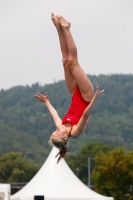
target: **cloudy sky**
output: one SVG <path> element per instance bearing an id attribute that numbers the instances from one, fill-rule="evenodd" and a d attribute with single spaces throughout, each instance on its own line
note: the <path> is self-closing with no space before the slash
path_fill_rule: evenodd
<path id="1" fill-rule="evenodd" d="M 133 74 L 133 0 L 0 0 L 0 88 L 7 89 L 19 85 L 31 85 L 34 83 L 38 82 L 42 85 L 46 83 L 53 83 L 55 79 L 56 81 L 64 79 L 63 68 L 62 69 L 61 56 L 58 38 L 55 28 L 52 23 L 50 18 L 51 12 L 63 15 L 72 24 L 71 29 L 74 38 L 78 49 L 79 62 L 80 64 L 87 74 L 97 75 L 102 74 Z"/>

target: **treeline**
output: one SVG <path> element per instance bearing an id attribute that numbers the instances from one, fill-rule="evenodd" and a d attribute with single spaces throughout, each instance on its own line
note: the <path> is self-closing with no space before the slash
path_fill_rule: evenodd
<path id="1" fill-rule="evenodd" d="M 48 92 L 50 101 L 57 110 L 61 118 L 65 114 L 69 106 L 71 99 L 66 86 L 65 81 L 59 81 L 59 82 L 42 86 L 37 83 L 32 85 L 31 87 L 27 86 L 17 86 L 7 90 L 1 90 L 0 93 L 0 157 L 5 153 L 13 151 L 20 152 L 30 160 L 39 166 L 43 163 L 52 148 L 48 144 L 49 137 L 55 128 L 52 118 L 44 104 L 36 100 L 34 96 L 38 91 L 41 93 Z M 125 145 L 127 149 L 133 149 L 133 79 L 133 75 L 124 75 L 120 74 L 118 75 L 109 75 L 89 76 L 95 88 L 95 83 L 99 82 L 100 89 L 104 89 L 105 93 L 100 96 L 92 112 L 89 126 L 81 136 L 77 139 L 69 139 L 69 154 L 75 155 L 86 143 L 97 141 L 109 145 L 118 146 Z"/>

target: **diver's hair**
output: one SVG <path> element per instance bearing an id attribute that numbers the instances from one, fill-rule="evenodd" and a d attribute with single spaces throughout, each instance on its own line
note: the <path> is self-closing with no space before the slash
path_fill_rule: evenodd
<path id="1" fill-rule="evenodd" d="M 58 157 L 58 159 L 57 159 L 57 163 L 59 163 L 59 162 L 62 158 L 65 158 L 66 153 L 68 152 L 67 146 L 66 147 L 64 147 L 59 150 L 58 154 L 55 157 Z M 59 157 L 58 156 L 59 156 Z"/>
<path id="2" fill-rule="evenodd" d="M 55 157 L 58 157 L 57 162 L 58 164 L 59 162 L 62 158 L 65 158 L 65 154 L 68 152 L 67 145 L 67 141 L 62 138 L 54 137 L 50 137 L 49 142 L 50 145 L 53 146 L 54 146 L 60 149 L 58 153 Z"/>

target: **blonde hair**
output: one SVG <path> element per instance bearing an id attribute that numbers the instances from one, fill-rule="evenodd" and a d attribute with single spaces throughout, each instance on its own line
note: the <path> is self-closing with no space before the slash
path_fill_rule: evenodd
<path id="1" fill-rule="evenodd" d="M 64 155 L 68 152 L 67 145 L 67 141 L 62 138 L 54 137 L 51 136 L 49 140 L 49 144 L 52 146 L 54 146 L 60 149 L 58 153 L 55 157 L 58 157 L 57 162 L 58 164 L 60 160 L 66 156 Z"/>

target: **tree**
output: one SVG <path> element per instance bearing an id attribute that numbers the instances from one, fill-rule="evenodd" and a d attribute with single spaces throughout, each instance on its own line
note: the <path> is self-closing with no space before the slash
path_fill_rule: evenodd
<path id="1" fill-rule="evenodd" d="M 106 153 L 114 148 L 114 147 L 109 145 L 105 145 L 100 142 L 92 142 L 90 143 L 89 143 L 82 148 L 76 156 L 68 156 L 66 160 L 68 164 L 75 174 L 78 174 L 79 178 L 85 183 L 87 184 L 88 182 L 88 157 L 90 157 L 94 158 L 96 154 L 100 151 L 102 151 Z M 94 160 L 93 158 L 91 166 L 91 170 L 92 170 L 95 164 Z"/>
<path id="2" fill-rule="evenodd" d="M 125 151 L 124 147 L 119 147 L 121 148 L 115 148 L 111 151 L 106 154 L 102 152 L 96 155 L 95 160 L 96 158 L 96 164 L 94 169 L 92 173 L 92 178 L 94 182 L 95 186 L 95 191 L 101 194 L 109 196 L 113 196 L 116 200 L 123 200 L 124 196 L 127 194 L 133 195 L 133 191 L 131 191 L 131 186 L 133 186 L 133 152 L 131 151 Z"/>
<path id="3" fill-rule="evenodd" d="M 7 153 L 0 157 L 0 182 L 4 183 L 17 182 L 26 182 L 30 181 L 31 178 L 37 173 L 38 169 L 39 168 L 35 165 L 30 164 L 25 157 L 23 157 L 21 153 L 15 152 L 9 152 L 11 153 Z"/>

